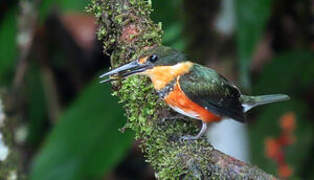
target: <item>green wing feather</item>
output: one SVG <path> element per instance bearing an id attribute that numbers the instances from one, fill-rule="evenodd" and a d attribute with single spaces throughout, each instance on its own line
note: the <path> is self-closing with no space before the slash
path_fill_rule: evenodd
<path id="1" fill-rule="evenodd" d="M 243 112 L 243 108 L 239 99 L 241 95 L 240 91 L 226 79 L 222 76 L 213 70 L 209 68 L 196 64 L 195 63 L 190 72 L 180 77 L 179 82 L 181 88 L 184 93 L 194 102 L 207 109 L 213 113 L 222 116 L 226 116 L 234 119 L 241 122 L 245 122 L 245 116 Z"/>

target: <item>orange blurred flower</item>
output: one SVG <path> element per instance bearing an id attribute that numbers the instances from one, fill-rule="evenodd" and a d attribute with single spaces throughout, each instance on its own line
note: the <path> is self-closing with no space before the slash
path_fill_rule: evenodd
<path id="1" fill-rule="evenodd" d="M 288 112 L 284 114 L 280 119 L 280 125 L 283 130 L 290 133 L 294 131 L 296 127 L 295 123 L 296 117 L 295 113 L 293 112 Z"/>
<path id="2" fill-rule="evenodd" d="M 276 162 L 276 163 L 278 167 L 278 174 L 280 178 L 286 178 L 290 177 L 293 173 L 293 169 L 289 167 L 285 160 L 284 148 L 289 145 L 293 144 L 296 140 L 296 138 L 294 134 L 293 133 L 296 127 L 296 116 L 294 112 L 288 112 L 281 116 L 280 121 L 280 126 L 282 130 L 280 136 L 276 138 L 268 137 L 265 141 L 265 152 L 266 156 Z"/>
<path id="3" fill-rule="evenodd" d="M 279 177 L 283 178 L 287 178 L 291 176 L 293 172 L 293 169 L 286 164 L 284 164 L 280 166 L 279 165 L 278 172 Z"/>
<path id="4" fill-rule="evenodd" d="M 268 137 L 267 139 L 266 137 L 265 143 L 265 147 L 266 145 L 265 150 L 266 156 L 270 158 L 274 158 L 276 157 L 280 150 L 280 145 L 276 142 L 277 141 L 273 138 Z"/>

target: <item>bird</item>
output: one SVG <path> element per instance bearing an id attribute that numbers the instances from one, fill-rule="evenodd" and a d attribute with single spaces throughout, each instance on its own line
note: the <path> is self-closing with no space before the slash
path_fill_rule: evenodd
<path id="1" fill-rule="evenodd" d="M 208 124 L 221 121 L 225 117 L 241 122 L 246 122 L 246 112 L 254 107 L 265 104 L 289 100 L 289 96 L 284 94 L 278 94 L 251 96 L 242 94 L 238 87 L 224 77 L 213 69 L 201 65 L 193 62 L 183 53 L 173 48 L 165 46 L 157 46 L 146 51 L 138 58 L 126 64 L 105 73 L 98 77 L 103 79 L 99 83 L 104 83 L 128 77 L 132 75 L 144 75 L 150 78 L 154 88 L 160 98 L 171 108 L 178 113 L 193 119 L 201 120 L 203 126 L 196 136 L 187 135 L 180 138 L 184 140 L 195 140 L 201 138 L 207 130 Z M 113 78 L 115 75 L 121 78 Z"/>

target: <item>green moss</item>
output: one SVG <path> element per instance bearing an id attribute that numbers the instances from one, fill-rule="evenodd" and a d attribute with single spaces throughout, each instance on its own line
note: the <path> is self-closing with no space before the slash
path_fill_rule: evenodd
<path id="1" fill-rule="evenodd" d="M 153 23 L 150 19 L 144 18 L 149 16 L 152 11 L 151 3 L 143 0 L 139 1 L 135 0 L 125 1 L 127 0 L 115 0 L 117 1 L 107 0 L 102 1 L 100 0 L 91 0 L 89 5 L 87 8 L 87 12 L 94 14 L 97 20 L 98 25 L 99 25 L 97 34 L 99 39 L 103 40 L 105 50 L 110 50 L 114 46 L 120 45 L 120 42 L 117 42 L 121 34 L 123 26 L 128 23 L 134 23 L 140 21 L 141 25 L 139 30 L 145 34 L 137 41 L 127 45 L 127 46 L 131 47 L 135 45 L 135 43 L 137 47 L 142 47 L 156 44 L 160 44 L 161 40 L 161 28 L 157 25 Z"/>

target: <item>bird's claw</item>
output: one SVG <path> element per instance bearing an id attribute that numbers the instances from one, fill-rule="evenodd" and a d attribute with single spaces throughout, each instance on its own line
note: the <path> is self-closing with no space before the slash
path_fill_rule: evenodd
<path id="1" fill-rule="evenodd" d="M 196 136 L 186 135 L 188 136 L 184 136 L 180 137 L 180 141 L 186 141 L 195 140 L 199 138 L 200 137 Z"/>
<path id="2" fill-rule="evenodd" d="M 173 120 L 182 119 L 182 116 L 172 116 L 170 117 L 163 117 L 161 120 L 161 122 L 166 122 L 168 120 Z"/>
<path id="3" fill-rule="evenodd" d="M 168 120 L 178 120 L 176 119 L 190 120 L 188 117 L 184 116 L 179 114 L 180 115 L 171 116 L 167 117 L 163 117 L 161 120 L 161 122 L 166 122 Z"/>
<path id="4" fill-rule="evenodd" d="M 162 118 L 161 121 L 162 123 L 166 122 L 166 120 L 170 119 L 166 117 Z"/>

